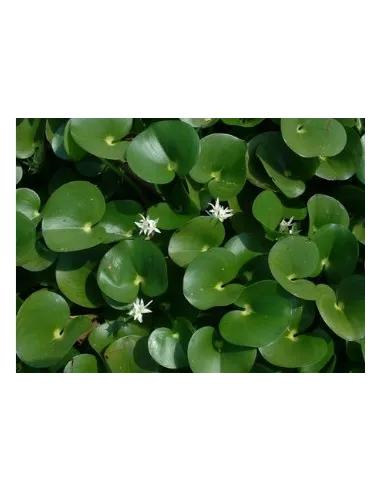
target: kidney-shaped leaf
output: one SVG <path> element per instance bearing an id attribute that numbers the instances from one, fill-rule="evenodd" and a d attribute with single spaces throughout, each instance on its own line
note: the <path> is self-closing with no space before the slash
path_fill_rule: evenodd
<path id="1" fill-rule="evenodd" d="M 90 248 L 100 243 L 103 239 L 103 235 L 102 231 L 94 227 L 104 215 L 106 206 L 104 198 L 102 194 L 96 186 L 86 181 L 72 181 L 63 185 L 55 191 L 47 201 L 43 214 L 42 229 L 44 238 L 48 247 L 53 251 L 62 252 L 76 251 Z"/>
<path id="2" fill-rule="evenodd" d="M 243 140 L 227 134 L 213 134 L 206 137 L 201 140 L 201 151 L 197 162 L 189 174 L 196 182 L 203 183 L 208 183 L 208 188 L 212 196 L 221 200 L 227 200 L 237 195 L 242 189 L 246 180 L 246 144 Z"/>
<path id="3" fill-rule="evenodd" d="M 181 121 L 171 120 L 166 121 L 162 121 L 151 124 L 148 128 L 134 138 L 129 147 L 127 153 L 127 160 L 133 172 L 146 181 L 151 183 L 162 184 L 171 182 L 174 178 L 176 174 L 184 176 L 192 169 L 196 162 L 199 154 L 199 138 L 195 130 L 189 125 Z"/>
<path id="4" fill-rule="evenodd" d="M 232 345 L 222 339 L 213 327 L 209 326 L 205 326 L 196 331 L 193 335 L 188 346 L 188 358 L 191 369 L 195 373 L 247 373 L 254 364 L 257 350 Z"/>
<path id="5" fill-rule="evenodd" d="M 128 303 L 134 301 L 138 295 L 140 288 L 142 293 L 150 297 L 154 297 L 164 293 L 168 287 L 167 270 L 165 259 L 159 248 L 153 243 L 140 238 L 132 240 L 125 240 L 118 243 L 109 250 L 102 259 L 99 266 L 97 277 L 99 287 L 104 294 L 114 300 L 120 303 Z"/>
<path id="6" fill-rule="evenodd" d="M 219 325 L 219 329 L 222 337 L 227 341 L 235 345 L 251 347 L 260 347 L 268 344 L 278 339 L 288 327 L 290 323 L 292 314 L 292 307 L 289 296 L 278 284 L 277 282 L 264 280 L 251 285 L 245 288 L 238 299 L 234 303 L 244 309 L 240 310 L 231 311 L 223 316 Z"/>
<path id="7" fill-rule="evenodd" d="M 214 248 L 198 256 L 188 267 L 184 275 L 183 286 L 184 295 L 190 304 L 201 310 L 205 310 L 215 306 L 225 306 L 235 302 L 243 289 L 243 285 L 235 284 L 224 285 L 236 278 L 238 271 L 238 263 L 234 254 L 223 248 Z"/>
<path id="8" fill-rule="evenodd" d="M 336 292 L 330 287 L 322 284 L 318 286 L 320 296 L 316 302 L 320 314 L 324 321 L 337 335 L 346 340 L 351 341 L 360 339 L 365 336 L 365 277 L 358 275 L 354 275 L 344 279 L 339 285 Z"/>
<path id="9" fill-rule="evenodd" d="M 63 373 L 98 373 L 98 365 L 97 360 L 95 356 L 91 354 L 80 354 L 80 355 L 73 357 L 73 359 L 68 362 L 64 369 Z"/>
<path id="10" fill-rule="evenodd" d="M 347 228 L 349 227 L 349 216 L 343 205 L 336 199 L 328 195 L 316 194 L 309 199 L 307 203 L 309 218 L 309 230 L 308 235 L 310 237 L 321 227 L 327 224 L 339 224 Z"/>
<path id="11" fill-rule="evenodd" d="M 319 361 L 326 355 L 328 348 L 327 341 L 316 331 L 309 334 L 303 334 L 299 335 L 293 330 L 288 330 L 278 339 L 272 343 L 259 349 L 262 356 L 266 361 L 276 366 L 288 368 L 298 368 L 312 364 Z"/>
<path id="12" fill-rule="evenodd" d="M 70 121 L 70 132 L 75 142 L 83 149 L 89 153 L 101 158 L 112 159 L 123 159 L 129 143 L 123 139 L 130 131 L 132 124 L 132 118 L 72 118 Z"/>
<path id="13" fill-rule="evenodd" d="M 217 218 L 204 216 L 202 217 L 196 217 L 178 231 L 173 234 L 170 240 L 168 248 L 168 252 L 173 261 L 178 265 L 184 267 L 193 261 L 199 254 L 208 250 L 211 248 L 220 246 L 224 239 L 225 235 L 225 230 L 223 225 Z"/>
<path id="14" fill-rule="evenodd" d="M 190 322 L 184 318 L 177 318 L 173 323 L 172 329 L 166 328 L 165 327 L 156 329 L 150 334 L 148 342 L 148 350 L 153 359 L 160 365 L 169 369 L 177 369 L 189 366 L 187 355 L 188 344 L 194 330 Z"/>
<path id="15" fill-rule="evenodd" d="M 345 147 L 347 140 L 347 135 L 345 129 L 337 120 L 330 118 L 281 118 L 281 129 L 282 135 L 286 143 L 294 152 L 303 157 L 332 156 L 339 154 Z"/>
<path id="16" fill-rule="evenodd" d="M 63 358 L 73 345 L 79 336 L 91 329 L 91 319 L 81 316 L 71 319 L 69 318 L 70 312 L 68 304 L 60 295 L 44 289 L 34 293 L 25 300 L 18 312 L 16 323 L 16 349 L 18 357 L 31 367 L 49 367 Z"/>
<path id="17" fill-rule="evenodd" d="M 323 268 L 329 282 L 337 283 L 344 278 L 352 274 L 356 267 L 359 251 L 358 243 L 356 238 L 353 233 L 342 225 L 334 224 L 326 224 L 320 228 L 313 236 L 312 240 L 318 247 L 320 254 L 320 260 L 319 273 Z"/>
<path id="18" fill-rule="evenodd" d="M 316 284 L 304 278 L 313 276 L 318 267 L 320 257 L 319 250 L 315 244 L 304 237 L 298 236 L 289 236 L 279 241 L 274 245 L 269 254 L 269 266 L 272 274 L 282 287 L 297 297 L 308 300 L 315 300 L 319 295 Z"/>
<path id="19" fill-rule="evenodd" d="M 123 337 L 113 342 L 106 350 L 104 356 L 106 362 L 111 372 L 116 373 L 141 373 L 158 372 L 158 366 L 149 354 L 148 347 L 148 336 L 128 335 L 130 336 Z"/>

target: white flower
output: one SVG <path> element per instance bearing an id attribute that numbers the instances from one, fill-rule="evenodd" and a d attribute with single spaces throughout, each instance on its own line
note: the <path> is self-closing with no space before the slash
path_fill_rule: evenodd
<path id="1" fill-rule="evenodd" d="M 220 220 L 222 222 L 226 219 L 230 217 L 234 214 L 233 210 L 226 207 L 221 206 L 219 202 L 219 198 L 217 198 L 214 206 L 212 203 L 208 203 L 212 208 L 211 210 L 207 211 L 208 215 L 213 216 Z"/>
<path id="2" fill-rule="evenodd" d="M 155 232 L 160 233 L 162 232 L 156 227 L 159 220 L 160 219 L 156 219 L 154 220 L 149 218 L 149 216 L 145 217 L 144 215 L 140 214 L 139 215 L 143 218 L 138 222 L 134 222 L 140 230 L 139 234 L 143 234 L 147 236 L 147 239 L 151 237 L 152 237 Z"/>
<path id="3" fill-rule="evenodd" d="M 281 222 L 279 228 L 279 232 L 284 233 L 295 234 L 298 232 L 297 229 L 297 224 L 295 223 L 293 223 L 293 217 L 291 217 L 288 221 L 284 219 Z"/>
<path id="4" fill-rule="evenodd" d="M 134 301 L 132 309 L 130 310 L 128 314 L 133 317 L 134 320 L 138 320 L 141 324 L 142 322 L 143 314 L 151 313 L 152 311 L 146 308 L 154 301 L 149 301 L 145 306 L 143 299 L 138 298 Z"/>

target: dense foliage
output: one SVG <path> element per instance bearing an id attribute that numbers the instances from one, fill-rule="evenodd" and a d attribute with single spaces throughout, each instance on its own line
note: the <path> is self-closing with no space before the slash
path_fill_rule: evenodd
<path id="1" fill-rule="evenodd" d="M 364 372 L 365 349 L 365 120 L 360 118 L 314 119 L 211 118 L 189 119 L 49 119 L 27 118 L 16 120 L 16 249 L 17 307 L 16 338 L 17 372 Z"/>

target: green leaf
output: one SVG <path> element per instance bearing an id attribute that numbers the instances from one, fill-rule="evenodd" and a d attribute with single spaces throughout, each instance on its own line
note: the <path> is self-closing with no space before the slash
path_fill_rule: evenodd
<path id="1" fill-rule="evenodd" d="M 234 254 L 223 248 L 212 248 L 212 249 L 200 255 L 190 263 L 185 272 L 183 283 L 183 289 L 184 295 L 190 304 L 201 310 L 205 310 L 215 306 L 225 306 L 235 302 L 243 290 L 243 286 L 238 284 L 225 285 L 237 276 L 238 270 L 238 263 Z"/>
<path id="2" fill-rule="evenodd" d="M 289 198 L 295 198 L 304 193 L 305 189 L 304 181 L 310 179 L 314 176 L 317 167 L 317 163 L 310 159 L 304 159 L 292 152 L 284 142 L 280 133 L 276 132 L 269 132 L 268 137 L 258 144 L 256 151 L 256 155 L 260 160 L 266 172 L 277 187 Z"/>
<path id="3" fill-rule="evenodd" d="M 103 236 L 95 226 L 104 215 L 106 207 L 104 197 L 97 187 L 90 183 L 85 181 L 73 181 L 63 185 L 54 192 L 48 200 L 45 207 L 43 215 L 42 227 L 43 235 L 47 245 L 51 250 L 59 252 L 65 252 L 76 251 L 90 248 L 99 244 L 103 240 Z"/>
<path id="4" fill-rule="evenodd" d="M 365 185 L 365 134 L 361 137 L 362 151 L 362 157 L 360 162 L 359 163 L 356 173 L 359 180 Z"/>
<path id="5" fill-rule="evenodd" d="M 209 326 L 205 326 L 196 331 L 193 335 L 188 346 L 188 358 L 191 369 L 195 373 L 245 373 L 249 372 L 255 361 L 257 351 L 254 349 L 250 349 L 229 344 L 221 338 L 213 327 Z"/>
<path id="6" fill-rule="evenodd" d="M 64 299 L 59 295 L 44 289 L 32 294 L 25 300 L 17 314 L 16 327 L 16 351 L 20 359 L 32 367 L 49 367 L 65 356 L 80 335 L 91 329 L 91 319 L 82 316 L 70 319 L 69 307 Z"/>
<path id="7" fill-rule="evenodd" d="M 184 267 L 193 261 L 200 253 L 208 251 L 211 248 L 219 246 L 223 242 L 225 235 L 225 230 L 223 225 L 217 218 L 202 216 L 193 219 L 179 230 L 173 234 L 169 242 L 168 251 L 170 257 L 179 266 Z"/>
<path id="8" fill-rule="evenodd" d="M 161 202 L 157 204 L 150 207 L 147 212 L 148 216 L 152 219 L 159 219 L 158 226 L 160 229 L 167 230 L 172 230 L 177 229 L 186 225 L 189 221 L 197 216 L 199 211 L 195 205 L 193 207 L 189 207 L 188 211 L 184 213 L 177 213 L 170 207 L 168 203 Z"/>
<path id="9" fill-rule="evenodd" d="M 46 247 L 42 240 L 37 240 L 34 247 L 30 251 L 29 255 L 23 260 L 22 267 L 27 270 L 33 272 L 39 272 L 45 270 L 51 266 L 55 261 L 57 257 L 57 253 L 50 250 Z"/>
<path id="10" fill-rule="evenodd" d="M 150 334 L 148 342 L 148 349 L 150 354 L 155 361 L 162 366 L 168 369 L 176 369 L 188 367 L 188 363 L 187 352 L 188 344 L 194 330 L 191 323 L 186 318 L 177 318 L 173 323 L 172 329 L 166 328 L 165 327 L 156 329 Z"/>
<path id="11" fill-rule="evenodd" d="M 97 283 L 96 274 L 99 262 L 105 251 L 105 247 L 98 246 L 87 250 L 67 253 L 60 253 L 56 267 L 56 279 L 58 287 L 63 294 L 74 303 L 84 307 L 99 307 L 105 304 L 100 290 Z"/>
<path id="12" fill-rule="evenodd" d="M 365 245 L 365 220 L 363 220 L 358 222 L 353 226 L 353 227 L 352 231 L 358 241 Z"/>
<path id="13" fill-rule="evenodd" d="M 135 201 L 131 200 L 115 200 L 107 203 L 105 213 L 103 217 L 97 225 L 97 229 L 102 230 L 103 241 L 102 242 L 106 244 L 128 238 L 132 236 L 136 226 L 133 222 L 141 220 L 139 214 L 143 214 L 143 209 L 141 205 Z"/>
<path id="14" fill-rule="evenodd" d="M 98 326 L 93 330 L 91 332 L 88 338 L 89 343 L 91 346 L 97 353 L 102 354 L 105 348 L 109 346 L 114 341 L 120 338 L 130 335 L 144 336 L 149 334 L 148 329 L 141 325 L 142 324 L 129 323 L 122 320 L 116 320 L 114 321 L 106 322 Z"/>
<path id="15" fill-rule="evenodd" d="M 271 230 L 274 231 L 278 228 L 282 219 L 285 218 L 284 213 L 284 209 L 283 205 L 277 195 L 273 191 L 267 190 L 260 193 L 256 198 L 253 203 L 252 210 L 254 216 L 262 225 Z"/>
<path id="16" fill-rule="evenodd" d="M 268 189 L 277 190 L 277 189 L 272 180 L 265 170 L 262 163 L 257 155 L 257 150 L 260 145 L 264 145 L 271 140 L 273 134 L 277 134 L 277 132 L 264 132 L 266 133 L 261 133 L 250 140 L 247 147 L 248 154 L 247 169 L 247 180 L 256 186 L 264 189 Z"/>
<path id="17" fill-rule="evenodd" d="M 66 154 L 70 159 L 74 161 L 78 161 L 84 158 L 88 153 L 76 143 L 72 136 L 71 131 L 71 119 L 66 124 L 64 129 L 63 142 L 64 147 Z"/>
<path id="18" fill-rule="evenodd" d="M 318 361 L 314 363 L 304 366 L 299 369 L 301 373 L 315 373 L 324 372 L 323 369 L 334 356 L 334 349 L 335 351 L 334 343 L 332 339 L 323 329 L 318 329 L 314 332 L 319 335 L 326 340 L 327 344 L 327 350 L 325 355 Z"/>
<path id="19" fill-rule="evenodd" d="M 113 342 L 106 350 L 104 356 L 106 362 L 111 372 L 116 373 L 141 373 L 158 372 L 158 368 L 156 362 L 153 360 L 148 351 L 148 336 L 129 335 Z"/>
<path id="20" fill-rule="evenodd" d="M 21 165 L 16 165 L 16 185 L 20 182 L 23 176 L 23 167 L 22 169 Z"/>
<path id="21" fill-rule="evenodd" d="M 276 366 L 288 368 L 299 368 L 316 363 L 322 359 L 326 354 L 328 350 L 328 344 L 317 330 L 309 334 L 304 334 L 298 335 L 292 330 L 287 330 L 284 335 L 274 342 L 259 349 L 262 356 L 266 361 Z"/>
<path id="22" fill-rule="evenodd" d="M 345 129 L 337 120 L 330 118 L 311 118 L 307 119 L 299 118 L 281 118 L 281 130 L 283 138 L 288 146 L 297 154 L 303 157 L 334 156 L 340 153 L 345 147 L 347 140 L 347 135 Z"/>
<path id="23" fill-rule="evenodd" d="M 39 195 L 33 190 L 26 188 L 18 188 L 16 191 L 16 211 L 20 212 L 30 219 L 36 226 L 40 220 L 40 216 L 39 209 L 41 204 Z"/>
<path id="24" fill-rule="evenodd" d="M 63 373 L 98 373 L 98 364 L 97 360 L 95 356 L 90 354 L 81 354 L 76 356 L 70 361 L 67 364 L 64 369 Z"/>
<path id="25" fill-rule="evenodd" d="M 21 122 L 16 126 L 16 157 L 20 159 L 26 159 L 32 156 L 34 153 L 38 144 L 39 134 L 41 119 L 37 118 L 23 118 Z"/>
<path id="26" fill-rule="evenodd" d="M 321 156 L 316 159 L 318 166 L 315 174 L 319 177 L 328 180 L 346 180 L 354 175 L 361 162 L 362 156 L 362 149 L 360 137 L 358 135 L 354 130 L 348 128 L 346 129 L 347 135 L 347 142 L 343 150 L 337 155 L 330 157 L 325 157 Z"/>
<path id="27" fill-rule="evenodd" d="M 66 125 L 66 123 L 65 123 L 59 127 L 55 132 L 51 141 L 52 149 L 55 155 L 59 158 L 65 160 L 70 161 L 72 160 L 70 156 L 68 154 L 65 148 L 64 143 L 64 136 Z"/>
<path id="28" fill-rule="evenodd" d="M 349 216 L 343 205 L 336 199 L 327 195 L 317 194 L 308 199 L 307 206 L 309 217 L 309 229 L 308 236 L 311 237 L 318 229 L 327 224 L 338 224 L 348 228 L 349 226 Z"/>
<path id="29" fill-rule="evenodd" d="M 269 252 L 271 246 L 271 242 L 267 241 L 264 236 L 256 233 L 241 233 L 229 239 L 224 246 L 227 249 L 235 255 L 237 260 L 239 269 L 252 259 L 265 254 Z"/>
<path id="30" fill-rule="evenodd" d="M 45 129 L 45 134 L 46 138 L 51 145 L 52 141 L 52 140 L 57 130 L 68 121 L 68 118 L 49 118 L 46 120 Z"/>
<path id="31" fill-rule="evenodd" d="M 357 240 L 353 233 L 343 226 L 336 224 L 326 224 L 320 228 L 313 236 L 312 240 L 318 247 L 320 255 L 320 264 L 318 273 L 324 270 L 328 280 L 333 283 L 337 283 L 344 278 L 351 275 L 354 271 L 357 265 L 359 250 Z"/>
<path id="32" fill-rule="evenodd" d="M 16 211 L 16 265 L 21 265 L 28 260 L 28 256 L 32 253 L 35 247 L 36 237 L 36 231 L 35 226 L 31 220 L 25 215 L 18 211 Z"/>
<path id="33" fill-rule="evenodd" d="M 134 138 L 129 147 L 127 153 L 127 160 L 130 167 L 135 174 L 144 180 L 150 183 L 163 184 L 171 182 L 174 178 L 176 174 L 184 176 L 192 169 L 196 162 L 199 154 L 199 138 L 195 130 L 189 125 L 181 121 L 169 120 L 151 124 L 148 128 Z"/>
<path id="34" fill-rule="evenodd" d="M 265 118 L 223 118 L 222 120 L 225 124 L 234 126 L 249 127 L 253 127 L 257 125 L 262 122 Z"/>
<path id="35" fill-rule="evenodd" d="M 196 128 L 206 128 L 211 126 L 215 124 L 218 120 L 218 118 L 181 118 L 182 121 Z"/>
<path id="36" fill-rule="evenodd" d="M 116 160 L 122 160 L 129 145 L 128 141 L 123 140 L 125 136 L 129 134 L 132 124 L 132 118 L 72 118 L 70 121 L 70 132 L 75 142 L 83 149 L 89 153 L 101 158 Z"/>
<path id="37" fill-rule="evenodd" d="M 292 307 L 288 294 L 274 281 L 266 280 L 251 285 L 245 288 L 242 292 L 239 298 L 235 301 L 235 305 L 244 309 L 227 312 L 222 318 L 219 325 L 219 330 L 222 337 L 231 344 L 252 347 L 259 347 L 267 345 L 280 337 L 290 324 L 292 313 Z"/>
<path id="38" fill-rule="evenodd" d="M 339 285 L 335 294 L 333 289 L 327 285 L 322 284 L 318 286 L 320 296 L 316 301 L 319 312 L 325 323 L 340 337 L 349 341 L 362 339 L 365 335 L 365 277 L 358 275 L 354 275 L 344 279 Z"/>
<path id="39" fill-rule="evenodd" d="M 318 298 L 319 293 L 315 284 L 305 279 L 307 277 L 313 276 L 318 267 L 320 257 L 319 250 L 316 244 L 303 237 L 295 236 L 290 236 L 282 239 L 273 246 L 269 254 L 269 266 L 272 274 L 281 286 L 286 290 L 297 297 L 308 300 L 314 300 Z"/>
<path id="40" fill-rule="evenodd" d="M 125 240 L 118 243 L 109 250 L 102 259 L 99 266 L 97 277 L 99 287 L 104 294 L 114 300 L 121 303 L 128 303 L 134 301 L 138 295 L 140 288 L 144 295 L 151 297 L 158 296 L 166 291 L 168 284 L 166 263 L 163 254 L 155 244 L 140 238 L 132 240 Z"/>
<path id="41" fill-rule="evenodd" d="M 242 140 L 227 134 L 213 134 L 203 138 L 200 143 L 201 147 L 200 154 L 197 162 L 190 172 L 190 176 L 198 183 L 208 183 L 208 188 L 212 196 L 221 200 L 227 200 L 237 195 L 242 189 L 246 180 L 246 143 Z"/>

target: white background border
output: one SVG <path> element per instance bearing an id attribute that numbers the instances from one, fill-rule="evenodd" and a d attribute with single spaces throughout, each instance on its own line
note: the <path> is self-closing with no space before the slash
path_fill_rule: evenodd
<path id="1" fill-rule="evenodd" d="M 2 490 L 24 492 L 99 490 L 156 491 L 234 491 L 315 492 L 377 490 L 379 481 L 370 439 L 378 445 L 380 435 L 379 372 L 380 321 L 378 313 L 380 289 L 376 282 L 380 264 L 377 238 L 380 231 L 378 174 L 381 167 L 375 116 L 380 84 L 376 69 L 379 58 L 376 48 L 378 15 L 368 7 L 372 2 L 334 1 L 150 1 L 89 2 L 68 0 L 64 1 L 9 1 L 3 11 L 2 46 L 4 50 L 1 132 L 3 187 L 1 195 L 2 225 L 2 276 L 1 280 L 3 393 L 1 412 L 3 461 Z M 367 374 L 198 375 L 187 374 L 155 375 L 87 375 L 15 374 L 14 241 L 14 119 L 18 117 L 121 117 L 242 116 L 356 116 L 367 117 L 367 225 L 367 346 Z"/>

